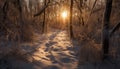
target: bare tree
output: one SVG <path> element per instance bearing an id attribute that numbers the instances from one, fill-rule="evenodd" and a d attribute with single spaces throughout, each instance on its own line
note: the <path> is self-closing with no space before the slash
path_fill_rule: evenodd
<path id="1" fill-rule="evenodd" d="M 70 38 L 73 38 L 74 37 L 73 32 L 72 20 L 73 10 L 73 0 L 71 0 L 70 11 Z"/>
<path id="2" fill-rule="evenodd" d="M 109 49 L 109 28 L 110 18 L 112 7 L 112 1 L 114 0 L 106 0 L 105 3 L 106 1 L 106 6 L 104 14 L 103 25 L 102 39 L 102 43 L 103 51 L 103 59 L 107 58 L 108 57 Z"/>
<path id="3" fill-rule="evenodd" d="M 46 22 L 46 8 L 44 11 L 43 23 L 43 31 L 41 32 L 45 33 L 47 30 L 47 29 L 46 25 L 47 27 Z M 46 0 L 44 0 L 44 6 L 46 6 Z"/>

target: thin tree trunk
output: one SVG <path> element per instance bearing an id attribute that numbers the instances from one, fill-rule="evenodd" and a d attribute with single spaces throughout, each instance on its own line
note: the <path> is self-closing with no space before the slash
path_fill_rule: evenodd
<path id="1" fill-rule="evenodd" d="M 42 33 L 45 33 L 46 31 L 46 8 L 44 11 L 43 23 L 43 29 Z M 46 0 L 44 2 L 44 6 L 46 6 Z"/>
<path id="2" fill-rule="evenodd" d="M 23 18 L 22 10 L 21 1 L 19 0 L 17 0 L 17 3 L 20 16 L 20 21 L 21 25 L 20 23 L 21 30 L 21 34 L 22 33 L 20 38 L 17 39 L 21 41 L 23 38 L 24 40 L 24 34 L 23 36 L 24 30 L 24 26 L 25 24 Z"/>
<path id="3" fill-rule="evenodd" d="M 74 37 L 73 32 L 72 20 L 73 8 L 73 0 L 71 0 L 70 11 L 70 38 L 73 38 Z"/>
<path id="4" fill-rule="evenodd" d="M 112 0 L 106 0 L 106 6 L 104 14 L 103 27 L 102 40 L 103 54 L 103 59 L 107 58 L 108 57 L 109 49 L 109 28 L 110 18 L 112 7 Z"/>

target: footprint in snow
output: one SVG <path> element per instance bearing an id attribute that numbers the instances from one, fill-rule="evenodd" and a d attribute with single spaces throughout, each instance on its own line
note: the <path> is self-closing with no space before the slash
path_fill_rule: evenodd
<path id="1" fill-rule="evenodd" d="M 51 41 L 47 43 L 44 45 L 48 47 L 53 45 L 56 44 L 58 43 L 56 42 L 51 42 Z"/>

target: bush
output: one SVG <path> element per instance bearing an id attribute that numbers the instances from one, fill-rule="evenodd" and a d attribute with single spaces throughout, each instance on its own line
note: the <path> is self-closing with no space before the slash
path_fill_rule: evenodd
<path id="1" fill-rule="evenodd" d="M 0 8 L 0 59 L 8 56 L 21 57 L 21 58 L 25 56 L 22 55 L 26 53 L 22 50 L 21 45 L 22 42 L 32 42 L 34 37 L 34 31 L 31 24 L 25 21 L 24 21 L 23 17 L 20 17 L 25 15 L 21 15 L 21 12 L 19 11 L 18 4 L 16 4 L 16 2 L 17 0 L 11 0 L 13 1 L 8 1 L 7 5 L 7 9 L 5 6 L 4 10 Z M 0 2 L 3 3 L 5 2 Z M 13 2 L 15 1 L 15 3 Z"/>

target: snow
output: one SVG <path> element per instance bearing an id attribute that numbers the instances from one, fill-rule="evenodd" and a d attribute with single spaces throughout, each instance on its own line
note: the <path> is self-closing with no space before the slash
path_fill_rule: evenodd
<path id="1" fill-rule="evenodd" d="M 2 62 L 0 62 L 0 69 L 118 69 L 120 68 L 119 63 L 120 65 L 120 62 L 110 61 L 109 60 L 102 63 L 103 62 L 96 64 L 98 63 L 90 63 L 86 62 L 85 64 L 81 65 L 78 66 L 80 67 L 77 67 L 78 61 L 75 51 L 76 48 L 76 51 L 78 47 L 77 45 L 73 45 L 73 41 L 72 43 L 68 36 L 68 32 L 63 30 L 57 30 L 52 32 L 51 32 L 46 35 L 45 34 L 41 35 L 38 35 L 38 36 L 36 39 L 38 40 L 32 43 L 26 43 L 22 44 L 22 48 L 24 49 L 24 52 L 28 52 L 30 56 L 26 58 L 28 59 L 26 60 L 30 60 L 29 61 L 25 61 L 20 59 L 18 59 L 14 57 L 8 58 L 8 60 L 2 60 Z"/>
<path id="2" fill-rule="evenodd" d="M 43 40 L 44 42 L 41 44 L 40 45 L 40 46 L 38 51 L 34 53 L 34 59 L 38 61 L 39 61 L 45 65 L 45 68 L 43 69 L 50 69 L 48 68 L 53 69 L 75 69 L 75 68 L 77 65 L 77 60 L 75 54 L 73 49 L 72 51 L 73 46 L 69 39 L 66 31 L 55 31 L 57 32 L 52 32 L 46 35 L 48 36 L 44 38 L 46 38 L 45 41 Z M 41 38 L 43 39 L 43 37 Z M 42 41 L 41 39 L 40 41 Z"/>
<path id="3" fill-rule="evenodd" d="M 28 61 L 26 61 L 13 57 L 7 59 L 9 60 L 3 60 L 3 63 L 0 63 L 1 64 L 2 64 L 0 68 L 1 69 L 8 69 L 6 68 L 13 69 L 75 69 L 77 66 L 77 58 L 76 58 L 72 43 L 71 42 L 66 31 L 62 30 L 58 30 L 51 32 L 47 34 L 43 34 L 43 35 L 38 34 L 38 37 L 37 37 L 35 42 L 31 43 L 27 43 L 21 44 L 24 52 L 25 52 L 29 53 L 29 57 L 26 57 Z"/>

